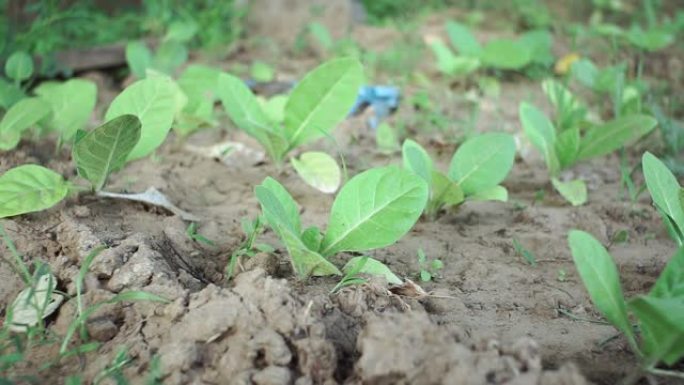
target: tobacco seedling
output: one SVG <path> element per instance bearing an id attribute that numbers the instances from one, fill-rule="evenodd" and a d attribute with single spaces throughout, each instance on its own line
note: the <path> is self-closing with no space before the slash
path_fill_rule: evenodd
<path id="1" fill-rule="evenodd" d="M 26 97 L 26 82 L 30 79 L 34 72 L 34 66 L 32 58 L 28 53 L 21 51 L 13 52 L 5 63 L 4 72 L 7 79 L 0 77 L 0 108 L 7 109 L 22 99 Z"/>
<path id="2" fill-rule="evenodd" d="M 0 122 L 0 151 L 7 151 L 15 148 L 26 131 L 32 127 L 40 127 L 39 134 L 54 132 L 59 134 L 58 148 L 63 143 L 71 141 L 77 131 L 85 126 L 94 110 L 97 97 L 97 88 L 93 82 L 82 79 L 73 79 L 63 82 L 43 82 L 32 91 L 36 96 L 25 97 L 10 106 Z"/>
<path id="3" fill-rule="evenodd" d="M 126 61 L 131 72 L 137 79 L 144 79 L 149 69 L 161 72 L 168 75 L 172 75 L 175 70 L 187 61 L 188 57 L 188 52 L 187 43 L 194 37 L 197 32 L 198 27 L 194 24 L 185 22 L 176 22 L 171 24 L 166 34 L 157 48 L 154 54 L 143 41 L 132 41 L 127 44 L 125 53 Z"/>
<path id="4" fill-rule="evenodd" d="M 451 44 L 456 50 L 458 54 L 454 54 L 448 46 L 437 37 L 429 37 L 427 42 L 437 59 L 437 66 L 440 71 L 445 74 L 458 77 L 467 75 L 482 67 L 500 70 L 521 70 L 528 66 L 537 65 L 548 68 L 554 60 L 551 52 L 552 37 L 547 31 L 540 30 L 526 32 L 517 39 L 495 39 L 482 46 L 466 26 L 456 22 L 448 21 L 446 27 Z"/>
<path id="5" fill-rule="evenodd" d="M 328 259 L 341 252 L 361 252 L 388 246 L 396 242 L 411 229 L 422 213 L 428 198 L 428 188 L 422 178 L 395 166 L 369 169 L 353 177 L 340 190 L 333 203 L 327 228 L 324 234 L 317 227 L 309 227 L 303 230 L 297 204 L 284 187 L 274 179 L 268 178 L 254 189 L 265 220 L 282 241 L 288 251 L 293 268 L 297 275 L 303 277 L 341 274 L 340 270 Z"/>
<path id="6" fill-rule="evenodd" d="M 512 136 L 504 133 L 486 133 L 467 140 L 457 149 L 452 158 L 447 176 L 434 168 L 432 160 L 426 150 L 415 141 L 408 139 L 403 143 L 402 152 L 404 167 L 420 176 L 429 186 L 429 200 L 425 212 L 428 217 L 434 219 L 443 208 L 460 205 L 468 200 L 492 200 L 507 201 L 508 197 L 507 190 L 499 184 L 505 179 L 512 167 L 515 155 L 515 143 Z"/>
<path id="7" fill-rule="evenodd" d="M 637 296 L 626 302 L 620 284 L 618 270 L 611 256 L 599 241 L 584 231 L 572 230 L 569 235 L 568 239 L 575 265 L 594 305 L 609 322 L 625 335 L 632 349 L 641 359 L 641 369 L 649 373 L 684 378 L 684 373 L 660 369 L 655 367 L 661 363 L 671 366 L 678 362 L 684 355 L 684 247 L 680 248 L 671 259 L 662 272 L 648 294 Z M 631 312 L 638 321 L 640 335 L 638 339 L 629 317 Z"/>
<path id="8" fill-rule="evenodd" d="M 11 169 L 0 176 L 0 218 L 48 209 L 63 200 L 69 192 L 90 190 L 98 196 L 134 200 L 161 206 L 188 220 L 197 220 L 193 216 L 172 205 L 163 195 L 153 188 L 141 194 L 121 194 L 102 191 L 110 174 L 122 168 L 127 162 L 147 156 L 162 143 L 171 126 L 174 116 L 178 110 L 178 95 L 183 94 L 169 77 L 154 76 L 137 82 L 130 86 L 114 99 L 105 115 L 107 122 L 89 132 L 79 131 L 75 132 L 72 154 L 79 175 L 91 183 L 90 189 L 79 186 L 65 180 L 60 174 L 38 165 L 23 165 Z"/>
<path id="9" fill-rule="evenodd" d="M 250 220 L 246 217 L 241 219 L 241 227 L 245 236 L 244 240 L 236 250 L 232 252 L 229 262 L 225 269 L 224 274 L 226 280 L 230 280 L 233 275 L 235 267 L 240 263 L 240 258 L 247 257 L 251 258 L 259 252 L 268 253 L 272 253 L 276 250 L 271 245 L 264 243 L 257 243 L 255 239 L 264 231 L 264 221 L 261 216 L 257 216 L 255 220 Z"/>
<path id="10" fill-rule="evenodd" d="M 363 68 L 357 59 L 343 58 L 329 61 L 321 65 L 305 76 L 297 85 L 289 96 L 284 108 L 282 125 L 269 118 L 253 94 L 241 79 L 226 73 L 220 74 L 218 78 L 218 94 L 229 116 L 235 125 L 258 141 L 277 165 L 281 165 L 287 154 L 298 147 L 328 135 L 348 114 L 356 99 L 357 93 L 363 82 Z"/>
<path id="11" fill-rule="evenodd" d="M 642 167 L 647 187 L 652 198 L 654 204 L 661 216 L 671 237 L 676 241 L 679 246 L 684 246 L 684 189 L 667 166 L 651 153 L 647 152 L 642 157 Z"/>
<path id="12" fill-rule="evenodd" d="M 560 84 L 553 82 L 546 82 L 545 87 L 553 105 L 560 106 L 555 125 L 541 110 L 527 102 L 520 103 L 519 114 L 525 134 L 532 144 L 542 153 L 554 187 L 561 195 L 573 205 L 577 206 L 585 203 L 587 199 L 587 190 L 583 180 L 561 181 L 559 177 L 562 170 L 569 168 L 580 161 L 609 154 L 620 148 L 630 145 L 653 130 L 656 124 L 655 118 L 645 115 L 635 114 L 617 118 L 601 124 L 594 124 L 584 121 L 584 109 L 576 98 Z"/>
<path id="13" fill-rule="evenodd" d="M 404 282 L 399 278 L 383 263 L 368 256 L 352 257 L 343 268 L 344 275 L 338 283 L 330 292 L 332 295 L 341 289 L 353 285 L 358 285 L 366 283 L 368 280 L 363 276 L 365 275 L 383 277 L 389 284 L 400 285 Z"/>
<path id="14" fill-rule="evenodd" d="M 428 282 L 433 280 L 444 267 L 443 262 L 439 259 L 429 260 L 423 250 L 424 249 L 418 249 L 417 256 L 419 268 L 420 269 L 419 276 L 420 280 L 424 282 Z"/>

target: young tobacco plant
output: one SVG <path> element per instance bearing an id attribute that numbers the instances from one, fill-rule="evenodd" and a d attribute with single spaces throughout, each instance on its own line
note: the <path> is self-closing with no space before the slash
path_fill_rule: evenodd
<path id="1" fill-rule="evenodd" d="M 143 41 L 132 41 L 127 44 L 125 54 L 128 66 L 132 74 L 139 79 L 144 79 L 148 70 L 151 69 L 170 75 L 179 67 L 187 61 L 189 53 L 187 47 L 188 41 L 192 39 L 197 32 L 198 28 L 194 23 L 182 22 L 174 22 L 170 26 L 154 54 Z"/>
<path id="2" fill-rule="evenodd" d="M 507 201 L 508 197 L 507 190 L 499 184 L 505 179 L 512 167 L 516 150 L 513 136 L 503 133 L 486 133 L 467 140 L 457 149 L 452 158 L 447 175 L 445 175 L 434 168 L 433 162 L 426 150 L 415 141 L 407 139 L 402 146 L 403 166 L 421 177 L 429 187 L 429 199 L 425 211 L 427 216 L 434 219 L 441 209 L 451 206 L 457 206 L 468 200 L 492 200 Z"/>
<path id="3" fill-rule="evenodd" d="M 137 200 L 159 205 L 188 218 L 186 214 L 172 205 L 156 190 L 141 194 L 123 195 L 102 191 L 110 174 L 122 168 L 127 162 L 147 156 L 161 144 L 169 131 L 178 107 L 177 101 L 180 91 L 170 78 L 159 76 L 154 76 L 134 83 L 113 100 L 105 116 L 107 122 L 91 131 L 87 132 L 79 130 L 74 134 L 72 154 L 79 176 L 90 182 L 92 191 L 99 196 Z M 70 191 L 81 191 L 85 189 L 67 181 L 60 175 L 42 166 L 29 164 L 12 168 L 0 176 L 0 218 L 48 209 L 63 200 Z"/>
<path id="4" fill-rule="evenodd" d="M 559 177 L 562 170 L 572 167 L 577 162 L 606 155 L 633 143 L 653 130 L 657 123 L 655 119 L 646 115 L 634 114 L 621 117 L 599 124 L 588 123 L 585 118 L 586 110 L 576 97 L 564 87 L 554 81 L 545 81 L 543 87 L 551 102 L 557 109 L 555 125 L 541 110 L 526 101 L 520 104 L 519 115 L 525 134 L 533 145 L 542 153 L 554 187 L 561 195 L 573 205 L 577 206 L 585 203 L 587 199 L 587 190 L 583 180 L 561 181 Z"/>
<path id="5" fill-rule="evenodd" d="M 618 270 L 611 256 L 601 243 L 588 233 L 574 229 L 569 235 L 568 239 L 575 265 L 592 301 L 596 307 L 611 324 L 624 334 L 633 350 L 641 359 L 643 371 L 655 374 L 684 378 L 684 373 L 660 369 L 655 367 L 661 363 L 671 366 L 679 361 L 684 355 L 684 246 L 680 248 L 671 259 L 648 294 L 638 296 L 628 301 L 624 298 L 620 283 Z M 638 321 L 640 335 L 638 339 L 629 317 L 631 312 Z"/>
<path id="6" fill-rule="evenodd" d="M 329 134 L 348 114 L 356 99 L 358 91 L 364 80 L 362 64 L 356 59 L 350 58 L 340 58 L 324 63 L 305 76 L 292 91 L 284 107 L 282 124 L 269 117 L 253 94 L 241 79 L 226 73 L 219 75 L 217 92 L 225 109 L 236 126 L 258 141 L 276 164 L 281 165 L 287 154 L 296 148 Z"/>
<path id="7" fill-rule="evenodd" d="M 265 220 L 279 237 L 288 251 L 294 270 L 300 278 L 312 276 L 339 275 L 341 271 L 328 259 L 341 252 L 362 252 L 391 245 L 408 232 L 419 218 L 425 206 L 428 196 L 428 187 L 422 178 L 395 166 L 368 169 L 349 180 L 338 193 L 333 203 L 327 228 L 324 234 L 316 227 L 302 228 L 297 203 L 282 185 L 270 177 L 255 188 L 255 194 L 260 204 Z"/>
<path id="8" fill-rule="evenodd" d="M 661 216 L 671 236 L 677 243 L 680 247 L 684 245 L 684 189 L 679 183 L 677 179 L 672 172 L 668 169 L 666 165 L 651 153 L 647 152 L 642 157 L 642 167 L 647 187 L 652 198 L 654 204 Z"/>
<path id="9" fill-rule="evenodd" d="M 450 20 L 445 26 L 452 46 L 456 49 L 457 54 L 453 53 L 449 47 L 437 38 L 429 38 L 427 42 L 437 60 L 437 66 L 441 73 L 451 76 L 465 76 L 482 67 L 500 70 L 521 70 L 527 67 L 534 66 L 549 67 L 553 61 L 551 51 L 552 39 L 550 34 L 546 31 L 540 30 L 526 32 L 517 39 L 494 39 L 483 46 L 477 40 L 470 30 L 464 25 Z"/>

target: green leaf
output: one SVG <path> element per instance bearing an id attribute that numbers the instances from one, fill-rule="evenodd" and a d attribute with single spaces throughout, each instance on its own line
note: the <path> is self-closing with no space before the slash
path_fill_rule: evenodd
<path id="1" fill-rule="evenodd" d="M 265 217 L 270 224 L 277 223 L 281 226 L 291 229 L 293 233 L 299 235 L 301 231 L 301 222 L 299 212 L 299 207 L 287 190 L 277 181 L 271 177 L 267 177 L 260 186 L 270 192 L 271 196 L 264 196 L 268 199 L 263 200 L 259 200 L 261 204 L 269 208 L 268 213 L 264 210 Z"/>
<path id="2" fill-rule="evenodd" d="M 598 68 L 588 59 L 583 58 L 579 60 L 574 62 L 571 67 L 571 73 L 573 78 L 586 87 L 594 90 L 595 86 L 599 72 Z"/>
<path id="3" fill-rule="evenodd" d="M 398 277 L 383 263 L 370 257 L 364 256 L 358 256 L 350 259 L 341 270 L 345 273 L 347 273 L 357 265 L 362 258 L 367 258 L 366 262 L 363 265 L 356 273 L 366 274 L 374 276 L 384 277 L 389 284 L 401 285 L 404 282 Z"/>
<path id="4" fill-rule="evenodd" d="M 182 21 L 175 21 L 170 24 L 166 33 L 163 40 L 170 40 L 180 42 L 188 42 L 195 36 L 198 31 L 198 26 L 194 22 Z"/>
<path id="5" fill-rule="evenodd" d="M 546 66 L 550 66 L 554 61 L 554 57 L 551 51 L 553 42 L 552 35 L 546 30 L 540 29 L 542 30 L 534 30 L 523 33 L 519 38 L 518 41 L 528 49 L 530 53 L 530 58 L 531 62 Z"/>
<path id="6" fill-rule="evenodd" d="M 125 53 L 126 61 L 131 72 L 137 79 L 144 79 L 146 76 L 146 70 L 152 66 L 152 54 L 147 46 L 142 41 L 132 41 L 127 44 Z"/>
<path id="7" fill-rule="evenodd" d="M 430 186 L 432 182 L 433 168 L 433 162 L 426 150 L 418 143 L 410 139 L 406 139 L 403 144 L 402 151 L 403 164 L 405 168 L 411 171 L 419 176 Z"/>
<path id="8" fill-rule="evenodd" d="M 173 40 L 165 40 L 158 48 L 152 62 L 152 68 L 153 68 L 165 74 L 172 75 L 177 68 L 187 61 L 189 55 L 187 47 L 181 42 Z"/>
<path id="9" fill-rule="evenodd" d="M 649 294 L 650 297 L 661 298 L 684 298 L 684 245 L 675 253 L 659 276 L 656 282 L 652 288 Z"/>
<path id="10" fill-rule="evenodd" d="M 266 150 L 274 160 L 279 161 L 286 151 L 287 144 L 284 138 L 280 134 L 275 132 L 271 122 L 260 106 L 250 89 L 246 86 L 242 80 L 226 73 L 219 74 L 217 92 L 227 113 L 235 125 L 257 140 Z"/>
<path id="11" fill-rule="evenodd" d="M 301 277 L 341 274 L 336 267 L 316 252 L 309 249 L 300 236 L 300 219 L 296 204 L 288 192 L 278 182 L 271 178 L 267 178 L 263 183 L 255 188 L 255 193 L 262 209 L 265 219 L 282 240 L 289 253 L 294 270 Z"/>
<path id="12" fill-rule="evenodd" d="M 214 102 L 217 98 L 216 93 L 218 79 L 220 71 L 214 68 L 200 65 L 190 65 L 184 71 L 177 81 L 178 85 L 189 100 L 184 110 L 196 114 L 200 111 L 204 111 L 208 110 L 208 116 L 201 115 L 206 118 L 211 118 Z"/>
<path id="13" fill-rule="evenodd" d="M 468 196 L 468 200 L 473 201 L 497 201 L 508 202 L 508 192 L 506 188 L 502 186 L 498 185 L 487 189 L 479 191 L 472 195 Z"/>
<path id="14" fill-rule="evenodd" d="M 326 135 L 347 116 L 357 97 L 359 89 L 364 82 L 363 68 L 360 62 L 354 58 L 343 58 L 332 60 L 324 63 L 309 73 L 300 81 L 292 92 L 285 107 L 284 132 L 291 149 Z"/>
<path id="15" fill-rule="evenodd" d="M 530 141 L 543 155 L 550 173 L 552 176 L 557 174 L 560 170 L 559 161 L 555 151 L 556 133 L 553 125 L 546 115 L 533 105 L 523 102 L 519 108 L 519 116 L 525 133 Z"/>
<path id="16" fill-rule="evenodd" d="M 376 133 L 375 137 L 378 150 L 382 153 L 387 154 L 392 154 L 400 149 L 399 140 L 392 126 L 385 122 L 382 122 L 376 129 Z"/>
<path id="17" fill-rule="evenodd" d="M 23 165 L 9 170 L 0 176 L 0 218 L 48 209 L 61 201 L 67 195 L 68 185 L 62 176 L 44 167 L 36 165 Z"/>
<path id="18" fill-rule="evenodd" d="M 334 193 L 338 188 L 341 182 L 341 173 L 338 165 L 334 158 L 327 154 L 322 152 L 306 152 L 301 154 L 299 159 L 292 158 L 291 162 L 296 171 L 306 183 L 320 191 L 326 193 Z"/>
<path id="19" fill-rule="evenodd" d="M 471 32 L 465 25 L 452 21 L 448 21 L 446 24 L 447 33 L 450 39 L 451 45 L 455 47 L 458 52 L 462 55 L 474 57 L 479 57 L 482 52 L 482 47 Z"/>
<path id="20" fill-rule="evenodd" d="M 420 216 L 426 204 L 428 196 L 428 186 L 422 178 L 410 172 L 394 166 L 371 169 L 355 176 L 341 189 L 332 206 L 328 228 L 321 246 L 321 255 L 329 256 L 341 251 L 363 251 L 390 245 L 394 243 L 411 229 Z"/>
<path id="21" fill-rule="evenodd" d="M 506 70 L 519 70 L 526 66 L 531 61 L 531 51 L 522 43 L 514 40 L 506 39 L 496 39 L 489 42 L 484 48 L 481 57 L 482 62 L 486 66 Z"/>
<path id="22" fill-rule="evenodd" d="M 275 125 L 279 125 L 283 123 L 285 106 L 288 99 L 288 95 L 277 95 L 272 97 L 267 100 L 261 97 L 257 98 L 263 111 L 271 122 Z"/>
<path id="23" fill-rule="evenodd" d="M 440 40 L 434 40 L 429 43 L 429 46 L 437 60 L 437 67 L 439 71 L 449 76 L 460 77 L 471 73 L 477 70 L 480 66 L 480 61 L 477 57 L 461 56 L 457 56 L 449 49 L 445 43 Z"/>
<path id="24" fill-rule="evenodd" d="M 3 117 L 0 123 L 0 150 L 9 150 L 15 148 L 18 144 L 21 138 L 22 133 L 27 129 L 33 126 L 50 113 L 50 106 L 40 99 L 35 97 L 21 100 L 12 106 Z"/>
<path id="25" fill-rule="evenodd" d="M 646 31 L 643 31 L 641 27 L 634 25 L 627 34 L 627 37 L 630 42 L 637 47 L 652 52 L 657 51 L 666 47 L 673 43 L 675 40 L 675 36 L 670 32 L 662 28 L 661 29 L 653 28 Z"/>
<path id="26" fill-rule="evenodd" d="M 494 187 L 504 180 L 512 168 L 516 150 L 515 141 L 511 135 L 502 133 L 487 133 L 476 136 L 465 141 L 454 154 L 451 161 L 448 173 L 449 178 L 456 182 L 467 196 L 476 194 Z"/>
<path id="27" fill-rule="evenodd" d="M 83 79 L 72 79 L 62 83 L 52 84 L 46 87 L 44 82 L 33 91 L 41 99 L 50 105 L 51 109 L 51 114 L 48 124 L 48 128 L 59 132 L 63 141 L 70 140 L 78 130 L 83 128 L 89 120 L 94 110 L 97 99 L 97 87 L 94 82 Z"/>
<path id="28" fill-rule="evenodd" d="M 431 201 L 433 201 L 439 208 L 443 206 L 452 206 L 460 204 L 464 201 L 465 197 L 463 191 L 458 184 L 450 179 L 445 175 L 437 171 L 433 171 L 432 176 Z"/>
<path id="29" fill-rule="evenodd" d="M 681 187 L 676 178 L 663 162 L 647 151 L 642 157 L 642 166 L 646 184 L 653 201 L 666 215 L 670 217 L 678 229 L 680 234 L 684 234 L 684 207 L 680 198 Z"/>
<path id="30" fill-rule="evenodd" d="M 110 173 L 123 167 L 129 154 L 135 147 L 141 135 L 141 122 L 135 115 L 122 115 L 100 126 L 89 132 L 74 145 L 72 152 L 79 174 L 90 181 L 95 192 L 101 190 L 105 184 Z"/>
<path id="31" fill-rule="evenodd" d="M 129 155 L 127 160 L 139 159 L 148 155 L 161 145 L 169 131 L 178 108 L 177 95 L 178 89 L 176 85 L 169 77 L 156 76 L 135 82 L 118 95 L 110 105 L 105 116 L 106 122 L 121 115 L 132 114 L 138 117 L 142 125 L 140 139 Z"/>
<path id="32" fill-rule="evenodd" d="M 563 169 L 571 166 L 575 163 L 580 146 L 580 131 L 578 126 L 565 130 L 559 134 L 555 143 L 555 150 L 560 164 L 560 168 Z"/>
<path id="33" fill-rule="evenodd" d="M 583 180 L 578 179 L 570 181 L 564 182 L 554 177 L 551 180 L 554 187 L 564 198 L 574 206 L 579 206 L 584 204 L 587 200 L 587 189 L 586 185 Z"/>
<path id="34" fill-rule="evenodd" d="M 15 332 L 26 333 L 28 328 L 36 325 L 43 319 L 55 312 L 64 300 L 64 295 L 53 292 L 57 285 L 57 281 L 53 274 L 48 271 L 36 279 L 35 286 L 31 286 L 24 289 L 19 293 L 11 305 L 11 320 L 7 319 L 4 321 L 6 326 L 10 320 L 9 329 Z"/>
<path id="35" fill-rule="evenodd" d="M 577 230 L 571 230 L 568 239 L 575 265 L 593 303 L 606 319 L 627 336 L 632 346 L 636 346 L 634 334 L 627 313 L 625 301 L 620 284 L 618 270 L 611 257 L 601 243 L 588 233 Z"/>
<path id="36" fill-rule="evenodd" d="M 320 244 L 322 240 L 323 236 L 318 227 L 314 226 L 310 226 L 303 231 L 300 238 L 305 245 L 309 250 L 316 251 L 320 248 Z"/>
<path id="37" fill-rule="evenodd" d="M 678 362 L 684 355 L 684 298 L 660 298 L 648 296 L 639 296 L 630 302 L 630 308 L 638 318 L 643 341 L 643 349 L 648 361 L 656 363 L 661 361 L 670 366 Z"/>
<path id="38" fill-rule="evenodd" d="M 624 146 L 628 146 L 650 132 L 656 126 L 657 122 L 654 118 L 644 115 L 631 115 L 615 119 L 602 125 L 591 127 L 581 140 L 580 149 L 578 155 L 578 160 L 582 160 L 594 157 L 602 156 L 610 153 Z"/>
<path id="39" fill-rule="evenodd" d="M 251 66 L 250 71 L 252 79 L 258 82 L 271 82 L 275 77 L 275 72 L 273 68 L 267 64 L 261 61 L 255 61 Z"/>
<path id="40" fill-rule="evenodd" d="M 19 82 L 28 79 L 33 74 L 34 68 L 33 61 L 30 55 L 23 51 L 16 51 L 7 60 L 5 64 L 5 75 L 16 82 Z"/>
<path id="41" fill-rule="evenodd" d="M 0 108 L 4 109 L 8 109 L 20 100 L 26 97 L 25 93 L 20 87 L 15 84 L 9 83 L 4 79 L 0 77 Z"/>

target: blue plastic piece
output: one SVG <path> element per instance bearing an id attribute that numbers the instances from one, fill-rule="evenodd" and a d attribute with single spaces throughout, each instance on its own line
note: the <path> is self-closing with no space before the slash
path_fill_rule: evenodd
<path id="1" fill-rule="evenodd" d="M 361 113 L 366 108 L 370 106 L 375 114 L 368 119 L 368 124 L 372 129 L 376 129 L 380 122 L 390 115 L 398 107 L 400 99 L 400 91 L 398 87 L 382 85 L 367 85 L 360 88 L 358 94 L 357 99 L 349 114 L 351 116 Z M 258 83 L 250 79 L 244 82 L 252 89 Z M 292 87 L 297 83 L 293 82 Z"/>

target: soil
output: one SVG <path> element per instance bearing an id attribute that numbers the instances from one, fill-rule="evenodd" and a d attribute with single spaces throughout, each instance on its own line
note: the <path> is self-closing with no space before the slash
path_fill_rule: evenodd
<path id="1" fill-rule="evenodd" d="M 42 383 L 61 383 L 67 374 L 80 373 L 87 384 L 109 365 L 122 347 L 132 359 L 123 372 L 136 384 L 143 384 L 155 358 L 159 356 L 164 384 L 539 384 L 613 384 L 631 373 L 637 362 L 625 340 L 610 326 L 589 321 L 600 320 L 574 268 L 565 237 L 571 228 L 587 230 L 608 246 L 616 260 L 627 297 L 645 292 L 652 284 L 675 249 L 646 193 L 636 203 L 619 197 L 620 176 L 618 158 L 612 156 L 579 165 L 568 172 L 588 180 L 589 202 L 581 207 L 569 207 L 552 190 L 542 161 L 521 142 L 521 155 L 504 185 L 510 190 L 510 203 L 469 203 L 432 221 L 424 218 L 396 245 L 370 253 L 400 276 L 417 281 L 417 250 L 422 248 L 430 258 L 441 258 L 445 267 L 433 282 L 419 284 L 428 294 L 398 295 L 376 279 L 329 296 L 337 277 L 295 280 L 284 249 L 270 230 L 261 236 L 262 240 L 278 247 L 274 255 L 261 254 L 242 261 L 240 274 L 227 283 L 223 273 L 231 252 L 244 240 L 239 220 L 260 213 L 252 189 L 267 176 L 274 176 L 287 187 L 302 208 L 303 222 L 324 227 L 333 198 L 309 188 L 287 167 L 281 170 L 252 156 L 235 156 L 223 161 L 202 156 L 171 136 L 153 158 L 137 161 L 112 176 L 107 190 L 139 192 L 153 185 L 181 208 L 202 218 L 196 231 L 216 243 L 213 247 L 193 241 L 185 234 L 187 223 L 161 209 L 137 203 L 82 196 L 73 197 L 51 210 L 5 220 L 3 225 L 27 261 L 40 260 L 49 263 L 63 291 L 73 295 L 79 266 L 94 246 L 109 246 L 94 261 L 86 277 L 85 304 L 94 304 L 127 290 L 142 290 L 165 297 L 170 303 L 135 302 L 104 306 L 87 321 L 89 337 L 101 343 L 97 351 L 67 358 L 45 370 L 38 369 L 59 348 L 52 343 L 36 347 L 15 374 L 35 374 Z M 313 146 L 333 153 L 342 148 L 351 175 L 372 166 L 399 162 L 399 157 L 379 154 L 363 116 L 346 120 L 337 131 L 338 146 L 323 141 Z M 542 99 L 537 82 L 503 82 L 500 98 L 484 97 L 476 131 L 499 130 L 518 132 L 517 104 L 523 97 Z M 24 163 L 41 163 L 71 178 L 76 174 L 66 151 L 53 158 L 54 142 L 23 143 L 14 153 L 0 157 L 0 172 Z M 258 152 L 258 146 L 244 134 L 222 128 L 200 132 L 187 140 L 193 146 L 208 146 L 227 139 L 239 141 Z M 426 145 L 444 170 L 456 146 L 411 126 L 412 137 Z M 0 308 L 5 309 L 23 286 L 7 262 L 0 264 Z M 47 321 L 48 330 L 63 336 L 76 312 L 73 298 Z M 514 250 L 514 238 L 537 256 L 537 266 L 531 266 Z M 395 123 L 416 112 L 406 102 L 392 119 Z M 629 235 L 624 243 L 610 241 L 620 230 Z M 465 118 L 469 111 L 453 107 L 452 116 Z M 342 264 L 350 255 L 343 255 L 333 262 Z M 1 248 L 2 259 L 9 260 L 8 250 Z M 629 155 L 634 164 L 639 148 Z"/>

